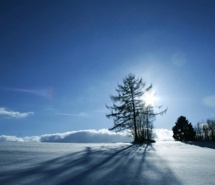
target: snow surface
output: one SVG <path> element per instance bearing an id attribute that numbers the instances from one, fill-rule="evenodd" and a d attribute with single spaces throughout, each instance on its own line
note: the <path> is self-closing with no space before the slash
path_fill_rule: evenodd
<path id="1" fill-rule="evenodd" d="M 150 145 L 133 145 L 129 143 L 99 143 L 95 144 L 89 143 L 57 143 L 25 142 L 0 142 L 0 185 L 13 185 L 26 184 L 55 185 L 59 184 L 64 185 L 121 185 L 186 185 L 215 185 L 215 170 L 214 172 L 215 156 L 214 145 L 212 144 L 207 147 L 202 147 L 192 144 L 187 144 L 171 141 L 164 141 L 154 143 Z"/>

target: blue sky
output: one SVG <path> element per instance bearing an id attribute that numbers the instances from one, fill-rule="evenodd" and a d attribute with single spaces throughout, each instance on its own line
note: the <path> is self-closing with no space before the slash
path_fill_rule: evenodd
<path id="1" fill-rule="evenodd" d="M 184 115 L 193 125 L 206 119 L 215 117 L 215 88 L 214 83 L 215 75 L 214 71 L 215 45 L 215 0 L 174 0 L 110 1 L 104 1 L 36 0 L 27 1 L 3 0 L 0 3 L 0 94 L 0 134 L 22 136 L 26 136 L 69 131 L 73 130 L 110 128 L 113 122 L 105 117 L 107 112 L 105 105 L 110 103 L 109 94 L 115 94 L 115 88 L 127 74 L 133 73 L 142 78 L 149 86 L 151 82 L 158 98 L 157 104 L 168 108 L 167 113 L 162 117 L 158 117 L 154 124 L 156 128 L 164 128 L 171 129 L 180 115 Z"/>

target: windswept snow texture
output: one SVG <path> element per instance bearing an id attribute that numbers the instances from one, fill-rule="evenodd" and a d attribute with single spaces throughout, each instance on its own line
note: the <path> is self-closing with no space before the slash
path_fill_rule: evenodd
<path id="1" fill-rule="evenodd" d="M 100 130 L 88 130 L 72 131 L 63 133 L 49 134 L 44 135 L 40 136 L 23 137 L 23 138 L 12 136 L 8 136 L 4 135 L 0 136 L 0 142 L 10 141 L 21 142 L 50 142 L 71 143 L 100 143 L 121 142 L 132 142 L 133 140 L 132 136 L 127 132 L 117 133 L 112 132 L 106 129 L 102 129 Z M 173 135 L 172 131 L 165 129 L 154 129 L 153 134 L 154 139 L 157 141 L 169 141 L 173 140 L 172 135 Z"/>
<path id="2" fill-rule="evenodd" d="M 133 145 L 129 143 L 96 144 L 70 143 L 47 143 L 15 142 L 4 142 L 0 143 L 0 184 L 5 185 L 50 185 L 117 185 L 121 184 L 126 185 L 178 185 L 211 185 L 215 184 L 215 174 L 214 170 L 215 156 L 214 146 L 210 148 L 170 141 L 168 142 L 159 142 L 148 145 Z"/>

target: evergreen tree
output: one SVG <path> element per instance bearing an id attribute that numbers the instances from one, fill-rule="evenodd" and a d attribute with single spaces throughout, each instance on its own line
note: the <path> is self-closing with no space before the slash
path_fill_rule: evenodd
<path id="1" fill-rule="evenodd" d="M 176 122 L 174 127 L 172 128 L 173 132 L 173 138 L 178 141 L 193 141 L 195 138 L 195 134 L 196 134 L 194 129 L 191 123 L 189 123 L 189 121 L 185 118 L 187 117 L 181 116 L 177 119 L 177 122 Z"/>

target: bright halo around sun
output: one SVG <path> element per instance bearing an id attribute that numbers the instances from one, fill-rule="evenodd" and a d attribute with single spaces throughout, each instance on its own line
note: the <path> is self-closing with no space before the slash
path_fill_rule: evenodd
<path id="1" fill-rule="evenodd" d="M 143 101 L 145 102 L 145 106 L 153 106 L 151 107 L 155 106 L 156 102 L 158 99 L 155 95 L 155 92 L 147 92 L 144 94 Z"/>

